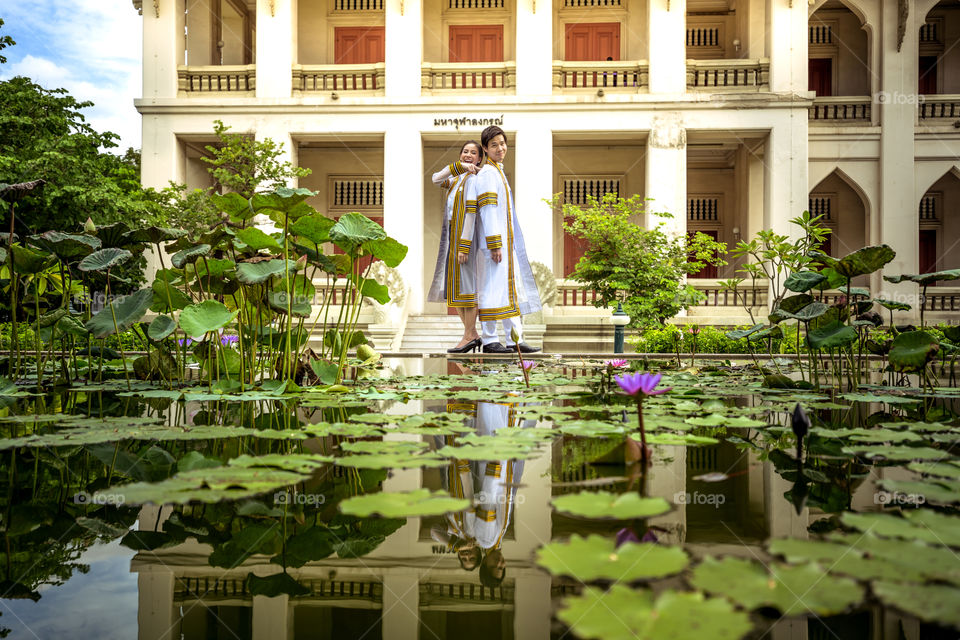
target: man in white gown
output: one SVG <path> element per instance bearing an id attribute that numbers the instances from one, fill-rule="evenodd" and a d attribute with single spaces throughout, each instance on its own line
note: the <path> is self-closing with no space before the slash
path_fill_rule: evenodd
<path id="1" fill-rule="evenodd" d="M 502 164 L 507 152 L 506 134 L 498 127 L 492 126 L 482 131 L 481 142 L 487 155 L 486 161 L 474 180 L 468 186 L 467 201 L 475 200 L 478 216 L 480 253 L 477 257 L 479 318 L 482 326 L 483 352 L 503 353 L 515 351 L 517 342 L 522 353 L 540 351 L 522 342 L 522 330 L 521 315 L 541 309 L 541 302 L 526 252 L 512 191 L 506 178 Z M 506 347 L 498 341 L 497 320 L 502 322 L 506 340 Z M 512 336 L 515 331 L 519 339 L 515 342 Z"/>

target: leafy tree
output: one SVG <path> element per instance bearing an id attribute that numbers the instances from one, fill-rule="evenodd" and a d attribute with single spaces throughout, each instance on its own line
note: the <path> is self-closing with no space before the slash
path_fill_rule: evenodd
<path id="1" fill-rule="evenodd" d="M 130 162 L 129 154 L 123 157 L 105 151 L 116 147 L 118 136 L 109 132 L 99 133 L 87 123 L 82 111 L 93 103 L 78 101 L 63 89 L 46 89 L 24 77 L 16 77 L 0 83 L 0 183 L 16 183 L 39 179 L 46 181 L 43 186 L 18 203 L 18 233 L 27 234 L 52 229 L 76 231 L 89 216 L 99 225 L 122 221 L 132 225 L 161 223 L 166 216 L 158 192 L 140 187 L 138 167 Z"/>
<path id="2" fill-rule="evenodd" d="M 7 35 L 0 35 L 0 50 L 15 45 L 16 43 L 11 36 Z M 0 64 L 6 63 L 7 60 L 5 56 L 0 55 Z M 4 23 L 2 18 L 0 18 L 0 27 L 1 29 Z"/>
<path id="3" fill-rule="evenodd" d="M 283 145 L 268 138 L 258 141 L 253 136 L 229 132 L 229 127 L 219 120 L 215 120 L 214 127 L 217 143 L 205 146 L 208 155 L 200 158 L 206 163 L 214 184 L 206 189 L 190 189 L 184 184 L 171 183 L 162 193 L 170 211 L 170 225 L 198 234 L 208 229 L 219 219 L 219 211 L 210 200 L 213 195 L 228 192 L 237 192 L 247 199 L 258 193 L 271 192 L 292 180 L 310 175 L 311 169 L 298 167 L 280 159 L 283 153 Z"/>
<path id="4" fill-rule="evenodd" d="M 597 292 L 596 307 L 608 307 L 619 300 L 631 318 L 631 326 L 644 328 L 659 326 L 696 301 L 698 294 L 692 286 L 683 284 L 684 276 L 701 270 L 706 264 L 723 265 L 726 246 L 699 232 L 690 238 L 673 236 L 665 231 L 663 221 L 650 230 L 635 224 L 630 219 L 644 212 L 643 200 L 637 194 L 626 200 L 607 193 L 601 200 L 589 196 L 587 207 L 563 204 L 564 229 L 585 242 L 588 247 L 571 277 Z M 666 213 L 650 213 L 660 218 L 671 217 Z M 552 200 L 555 207 L 560 206 L 559 195 Z"/>

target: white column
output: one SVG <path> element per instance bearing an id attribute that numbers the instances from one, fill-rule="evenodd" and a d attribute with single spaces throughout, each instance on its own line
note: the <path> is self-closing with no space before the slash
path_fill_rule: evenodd
<path id="1" fill-rule="evenodd" d="M 806 108 L 784 111 L 782 120 L 775 125 L 769 134 L 764 155 L 764 201 L 763 228 L 794 238 L 798 237 L 799 229 L 788 222 L 808 208 L 809 193 L 808 178 L 808 122 Z"/>
<path id="2" fill-rule="evenodd" d="M 552 269 L 554 253 L 554 210 L 543 200 L 550 198 L 554 187 L 552 154 L 553 140 L 551 130 L 543 124 L 524 125 L 517 133 L 515 142 L 516 156 L 514 165 L 516 171 L 513 188 L 519 218 L 529 259 L 546 265 Z"/>
<path id="3" fill-rule="evenodd" d="M 214 13 L 210 5 L 211 0 L 191 2 L 186 13 L 186 63 L 191 66 L 198 66 L 219 64 L 219 60 L 214 61 L 213 56 L 214 22 Z"/>
<path id="4" fill-rule="evenodd" d="M 686 48 L 685 44 L 686 34 L 685 24 L 686 10 L 686 0 L 648 0 L 647 8 L 649 53 L 649 93 L 681 94 L 686 91 Z"/>
<path id="5" fill-rule="evenodd" d="M 662 222 L 667 233 L 678 236 L 686 233 L 687 194 L 687 150 L 686 131 L 679 116 L 670 115 L 656 118 L 648 138 L 645 164 L 646 176 L 645 197 L 653 200 L 646 203 L 647 217 L 647 227 L 651 229 Z M 673 218 L 661 218 L 650 214 L 664 212 L 671 214 Z"/>
<path id="6" fill-rule="evenodd" d="M 767 50 L 770 61 L 770 89 L 775 92 L 806 92 L 808 88 L 808 3 L 797 0 L 768 0 L 766 11 L 767 37 Z"/>
<path id="7" fill-rule="evenodd" d="M 422 9 L 422 0 L 386 0 L 385 5 L 385 85 L 385 93 L 388 98 L 419 98 L 421 94 L 421 68 L 423 43 L 421 17 Z M 419 158 L 422 154 L 418 142 L 416 153 Z"/>
<path id="8" fill-rule="evenodd" d="M 421 135 L 415 128 L 397 126 L 386 131 L 384 139 L 384 157 L 392 160 L 384 163 L 384 228 L 389 235 L 408 247 L 408 253 L 398 268 L 405 282 L 410 288 L 411 299 L 409 309 L 411 314 L 421 313 L 424 305 L 424 277 L 423 158 Z"/>
<path id="9" fill-rule="evenodd" d="M 898 13 L 896 3 L 884 3 L 882 9 L 880 87 L 884 99 L 883 104 L 873 106 L 880 111 L 881 136 L 880 141 L 880 195 L 879 218 L 881 242 L 890 245 L 896 252 L 896 258 L 883 269 L 884 274 L 916 274 L 919 270 L 919 238 L 918 201 L 916 197 L 914 134 L 917 115 L 916 97 L 918 89 L 918 29 L 925 17 L 912 6 L 908 17 L 902 46 L 898 49 Z M 913 317 L 919 317 L 917 286 L 911 283 L 891 284 L 881 280 L 876 283 L 889 299 L 904 301 L 914 306 Z M 898 320 L 906 320 L 903 315 L 898 314 Z"/>
<path id="10" fill-rule="evenodd" d="M 175 577 L 173 571 L 160 567 L 155 568 L 141 568 L 137 577 L 138 609 L 137 614 L 138 636 L 139 640 L 172 640 L 180 637 L 179 614 L 173 603 L 173 597 Z"/>
<path id="11" fill-rule="evenodd" d="M 157 98 L 176 98 L 178 89 L 177 66 L 184 64 L 185 39 L 184 34 L 185 13 L 184 0 L 160 0 L 155 4 L 149 1 L 143 3 L 143 95 L 144 99 Z"/>
<path id="12" fill-rule="evenodd" d="M 257 0 L 256 33 L 256 98 L 289 98 L 292 93 L 292 68 L 296 58 L 297 40 L 297 0 Z"/>
<path id="13" fill-rule="evenodd" d="M 552 49 L 553 8 L 551 0 L 517 0 L 516 32 L 516 58 L 517 96 L 548 96 L 552 94 Z"/>
<path id="14" fill-rule="evenodd" d="M 274 597 L 270 597 L 259 595 L 253 597 L 252 608 L 252 640 L 287 640 L 292 637 L 293 628 L 293 612 L 289 602 L 289 596 L 284 594 Z"/>
<path id="15" fill-rule="evenodd" d="M 416 573 L 387 573 L 383 577 L 382 616 L 382 640 L 405 640 L 418 637 L 420 624 L 418 612 L 419 604 L 419 579 Z"/>
<path id="16" fill-rule="evenodd" d="M 746 51 L 747 57 L 753 59 L 759 59 L 767 56 L 766 49 L 766 0 L 749 0 L 744 8 L 747 13 L 747 24 L 746 31 L 740 35 L 742 50 Z M 738 14 L 741 9 L 738 4 Z"/>
<path id="17" fill-rule="evenodd" d="M 514 637 L 526 640 L 548 640 L 551 635 L 551 577 L 545 574 L 529 575 L 525 573 L 515 577 L 514 616 Z M 545 543 L 550 541 L 549 535 L 542 541 Z M 509 562 L 507 568 L 508 574 L 510 570 Z M 548 516 L 547 520 L 548 526 L 550 521 Z"/>
<path id="18" fill-rule="evenodd" d="M 165 188 L 171 180 L 180 183 L 185 182 L 184 167 L 185 159 L 179 143 L 167 117 L 148 113 L 142 116 L 141 184 L 145 187 L 151 187 L 159 190 Z"/>
<path id="19" fill-rule="evenodd" d="M 276 118 L 268 117 L 258 123 L 258 127 L 254 134 L 256 140 L 260 142 L 270 139 L 280 147 L 281 154 L 276 158 L 277 162 L 285 162 L 296 163 L 296 150 L 292 139 L 285 122 Z M 257 226 L 267 233 L 274 233 L 279 229 L 266 214 L 258 214 L 254 220 Z M 293 188 L 298 187 L 298 180 L 292 179 L 287 181 L 287 186 Z"/>

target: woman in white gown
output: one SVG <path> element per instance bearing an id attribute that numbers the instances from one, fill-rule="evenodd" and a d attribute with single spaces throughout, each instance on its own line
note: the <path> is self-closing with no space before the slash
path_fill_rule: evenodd
<path id="1" fill-rule="evenodd" d="M 476 350 L 483 344 L 477 329 L 477 272 L 474 234 L 476 227 L 476 202 L 466 200 L 468 181 L 472 180 L 482 164 L 484 154 L 481 145 L 473 140 L 462 145 L 460 159 L 432 175 L 433 183 L 445 189 L 445 213 L 434 277 L 427 298 L 433 302 L 445 302 L 447 306 L 455 308 L 464 326 L 463 336 L 457 346 L 447 350 L 453 353 L 463 353 Z"/>

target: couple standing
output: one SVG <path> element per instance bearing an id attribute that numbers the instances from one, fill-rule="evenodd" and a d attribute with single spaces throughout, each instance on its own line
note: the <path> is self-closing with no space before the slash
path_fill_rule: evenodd
<path id="1" fill-rule="evenodd" d="M 484 353 L 535 352 L 540 350 L 524 343 L 520 316 L 541 309 L 541 303 L 527 256 L 512 191 L 504 174 L 503 161 L 507 152 L 507 136 L 498 126 L 489 126 L 481 133 L 481 144 L 471 140 L 462 146 L 459 160 L 433 175 L 433 182 L 446 189 L 446 207 L 435 274 L 428 296 L 429 301 L 443 301 L 456 310 L 464 326 L 464 334 L 459 344 L 447 352 L 463 353 L 481 348 Z M 497 331 L 498 319 L 503 325 L 507 346 L 500 343 Z M 478 315 L 482 325 L 482 338 L 476 331 Z M 513 338 L 514 331 L 519 339 L 516 343 Z"/>

